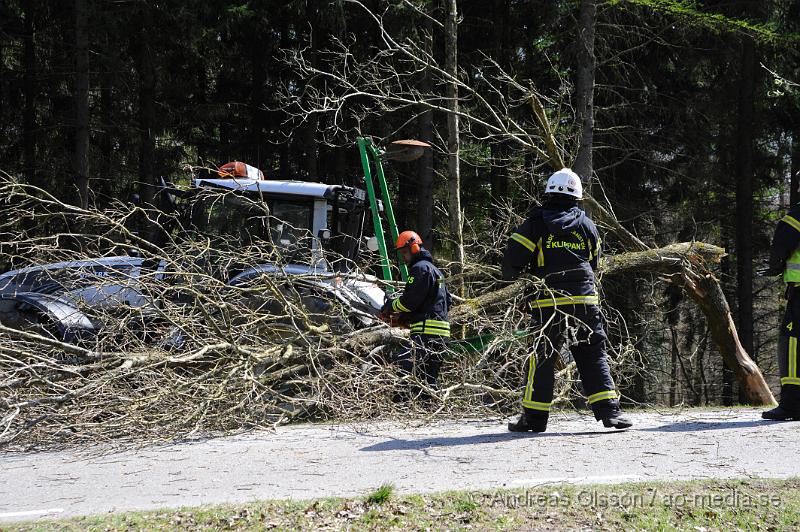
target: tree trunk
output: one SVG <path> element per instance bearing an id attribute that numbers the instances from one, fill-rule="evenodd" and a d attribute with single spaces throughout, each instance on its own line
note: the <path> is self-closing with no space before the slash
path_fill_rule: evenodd
<path id="1" fill-rule="evenodd" d="M 733 406 L 734 400 L 735 376 L 730 368 L 723 361 L 722 372 L 721 394 L 722 404 L 725 406 Z M 732 300 L 731 288 L 732 270 L 731 261 L 729 257 L 725 257 L 720 263 L 720 278 L 729 280 L 723 290 L 727 290 L 726 298 Z M 721 230 L 721 243 L 725 249 L 731 249 L 731 232 L 727 224 L 723 222 Z M 720 196 L 719 212 L 726 212 L 725 209 L 728 202 L 724 201 L 726 195 L 723 191 Z"/>
<path id="2" fill-rule="evenodd" d="M 752 229 L 754 221 L 753 212 L 753 181 L 754 177 L 753 148 L 755 131 L 754 110 L 755 77 L 756 73 L 755 47 L 752 38 L 745 36 L 742 43 L 741 70 L 739 80 L 738 107 L 738 117 L 736 127 L 735 162 L 734 173 L 736 181 L 736 246 L 738 325 L 739 337 L 743 348 L 757 360 L 756 355 L 753 350 L 753 295 L 752 278 L 753 256 Z"/>
<path id="3" fill-rule="evenodd" d="M 692 386 L 694 394 L 692 406 L 701 406 L 703 403 L 703 398 L 706 388 L 705 376 L 703 366 L 704 362 L 704 358 L 707 342 L 707 332 L 700 340 L 696 349 L 695 349 L 693 373 L 694 380 Z"/>
<path id="4" fill-rule="evenodd" d="M 426 149 L 417 163 L 418 187 L 418 203 L 416 228 L 427 248 L 434 251 L 433 231 L 434 209 L 434 155 L 432 149 Z M 420 115 L 418 119 L 419 137 L 421 141 L 432 144 L 433 140 L 433 112 L 425 109 Z M 425 32 L 425 49 L 427 53 L 433 54 L 433 36 L 434 28 L 432 19 L 428 18 L 424 22 Z M 420 81 L 420 90 L 425 94 L 429 94 L 432 89 L 430 75 L 427 71 L 423 71 Z"/>
<path id="5" fill-rule="evenodd" d="M 89 200 L 89 61 L 87 15 L 86 0 L 75 0 L 74 6 L 75 12 L 75 43 L 76 49 L 75 64 L 76 68 L 75 79 L 75 136 L 73 169 L 78 195 L 78 205 L 84 209 L 88 208 Z"/>
<path id="6" fill-rule="evenodd" d="M 198 86 L 196 90 L 198 108 L 203 109 L 201 116 L 199 116 L 200 124 L 201 138 L 196 139 L 195 143 L 197 151 L 197 160 L 195 164 L 200 164 L 208 167 L 212 163 L 211 154 L 215 153 L 219 146 L 216 140 L 215 128 L 210 122 L 207 111 L 209 98 L 208 95 L 209 90 L 208 88 L 209 82 L 205 64 L 200 64 L 196 70 L 196 77 Z M 221 163 L 221 161 L 215 160 L 212 162 Z"/>
<path id="7" fill-rule="evenodd" d="M 667 288 L 667 308 L 665 314 L 669 325 L 671 344 L 670 375 L 669 392 L 669 405 L 673 407 L 676 403 L 677 395 L 678 378 L 677 380 L 679 358 L 680 354 L 677 330 L 680 320 L 680 311 L 679 307 L 681 300 L 682 290 L 673 285 Z"/>
<path id="8" fill-rule="evenodd" d="M 677 335 L 674 324 L 670 324 L 671 351 L 670 368 L 669 397 L 669 406 L 672 407 L 676 405 L 677 389 L 677 370 L 679 353 L 679 349 Z"/>
<path id="9" fill-rule="evenodd" d="M 316 135 L 318 124 L 318 120 L 316 116 L 310 116 L 306 121 L 302 129 L 302 144 L 301 155 L 303 167 L 306 179 L 311 181 L 318 180 L 319 176 L 318 156 Z"/>
<path id="10" fill-rule="evenodd" d="M 318 114 L 311 113 L 305 119 L 305 123 L 302 128 L 302 144 L 301 153 L 303 168 L 308 179 L 316 180 L 319 174 L 317 144 Z M 310 26 L 309 39 L 310 61 L 314 68 L 319 68 L 319 48 L 323 33 L 320 18 L 318 14 L 316 3 L 310 1 L 307 6 L 306 17 Z M 308 83 L 309 87 L 314 84 L 313 80 Z"/>
<path id="11" fill-rule="evenodd" d="M 508 195 L 508 191 L 510 160 L 509 154 L 510 150 L 509 144 L 501 139 L 491 144 L 490 188 L 492 205 L 490 212 L 490 223 L 504 223 L 505 211 L 502 206 Z M 513 55 L 511 15 L 510 11 L 511 3 L 505 0 L 494 0 L 492 11 L 492 22 L 493 42 L 492 59 L 507 72 L 512 70 L 511 59 Z M 492 101 L 499 110 L 511 97 L 506 87 L 498 89 L 503 91 L 502 97 L 497 94 L 492 94 Z"/>
<path id="12" fill-rule="evenodd" d="M 295 140 L 293 132 L 289 137 L 281 138 L 278 144 L 278 178 L 282 180 L 288 180 L 294 178 L 290 162 L 291 156 L 291 146 Z M 280 30 L 279 47 L 284 50 L 289 48 L 291 45 L 289 22 L 290 18 L 287 13 L 279 17 Z M 278 82 L 283 85 L 287 85 L 292 82 L 291 75 L 291 70 L 285 66 L 281 66 L 278 71 Z M 280 123 L 285 116 L 279 111 L 272 111 L 272 123 Z M 283 135 L 280 131 L 276 135 Z"/>
<path id="13" fill-rule="evenodd" d="M 447 106 L 449 111 L 447 119 L 448 127 L 448 182 L 449 204 L 449 221 L 451 236 L 454 243 L 454 251 L 453 256 L 454 266 L 451 270 L 454 275 L 458 275 L 463 269 L 464 260 L 463 228 L 460 195 L 460 170 L 459 147 L 460 143 L 459 132 L 459 118 L 458 85 L 456 80 L 458 76 L 457 49 L 458 29 L 457 0 L 446 0 L 445 37 L 446 71 L 453 79 L 446 85 Z M 455 288 L 455 293 L 464 296 L 464 283 L 459 283 Z"/>
<path id="14" fill-rule="evenodd" d="M 264 171 L 264 164 L 267 153 L 262 151 L 262 146 L 266 145 L 263 138 L 266 121 L 266 113 L 265 88 L 267 80 L 266 56 L 267 52 L 267 43 L 265 37 L 268 33 L 259 31 L 255 27 L 251 44 L 251 99 L 250 103 L 251 119 L 251 130 L 248 141 L 249 147 L 249 155 L 256 166 Z"/>
<path id="15" fill-rule="evenodd" d="M 35 54 L 33 0 L 26 0 L 23 4 L 24 33 L 23 56 L 23 88 L 24 98 L 23 121 L 23 164 L 26 181 L 35 186 L 42 187 L 43 184 L 39 182 L 37 169 L 36 152 L 36 119 L 35 102 L 37 90 L 35 78 L 36 66 L 36 58 Z"/>
<path id="16" fill-rule="evenodd" d="M 34 9 L 32 0 L 23 0 L 22 6 L 23 45 L 22 50 L 22 87 L 24 102 L 22 117 L 23 168 L 21 174 L 25 182 L 38 187 L 43 187 L 43 183 L 40 182 L 36 154 L 36 95 L 38 89 L 36 83 L 36 63 Z M 6 249 L 3 245 L 2 255 L 8 256 L 8 263 L 2 266 L 14 269 L 19 268 L 21 258 L 18 253 L 13 251 L 14 242 L 8 242 L 13 247 Z M 33 219 L 24 219 L 21 224 L 22 229 L 27 232 L 35 226 Z"/>
<path id="17" fill-rule="evenodd" d="M 105 64 L 100 91 L 100 114 L 101 130 L 99 142 L 100 158 L 99 185 L 96 192 L 106 201 L 112 197 L 112 176 L 113 140 L 116 132 L 113 123 L 113 93 L 114 77 L 111 64 Z M 106 49 L 111 50 L 109 39 L 105 38 Z"/>
<path id="18" fill-rule="evenodd" d="M 502 142 L 491 144 L 491 158 L 492 164 L 490 178 L 490 187 L 492 203 L 490 221 L 494 223 L 503 223 L 505 214 L 503 207 L 503 203 L 508 196 L 509 168 L 510 161 L 509 160 L 508 145 Z"/>
<path id="19" fill-rule="evenodd" d="M 585 181 L 587 193 L 591 193 L 591 187 L 593 167 L 592 149 L 593 143 L 593 92 L 595 80 L 595 55 L 594 51 L 596 8 L 595 0 L 581 0 L 579 19 L 579 26 L 577 43 L 578 49 L 577 59 L 578 63 L 576 86 L 576 118 L 580 128 L 580 135 L 579 148 L 572 169 Z"/>
<path id="20" fill-rule="evenodd" d="M 394 167 L 393 176 L 397 183 L 397 200 L 393 202 L 395 221 L 398 226 L 399 231 L 410 229 L 418 232 L 416 227 L 412 225 L 413 223 L 414 214 L 417 210 L 417 187 L 415 183 L 416 179 L 409 174 L 407 166 L 414 168 L 412 165 L 404 165 L 403 168 Z"/>
<path id="21" fill-rule="evenodd" d="M 139 178 L 140 196 L 142 204 L 150 205 L 154 202 L 155 164 L 155 140 L 154 136 L 155 116 L 155 102 L 156 80 L 154 57 L 149 39 L 141 39 L 140 44 L 138 67 L 139 73 L 139 118 L 140 140 L 139 163 Z M 141 6 L 142 36 L 149 33 L 152 19 L 149 4 Z"/>

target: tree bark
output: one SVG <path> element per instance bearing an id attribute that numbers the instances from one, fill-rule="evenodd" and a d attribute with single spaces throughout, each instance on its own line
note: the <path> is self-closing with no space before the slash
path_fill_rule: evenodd
<path id="1" fill-rule="evenodd" d="M 139 81 L 139 121 L 140 139 L 139 162 L 139 177 L 140 197 L 143 204 L 152 205 L 154 198 L 155 138 L 154 140 L 156 78 L 154 60 L 151 44 L 148 39 L 141 39 L 138 61 Z M 152 18 L 149 5 L 143 5 L 141 9 L 142 35 L 146 35 L 150 30 Z"/>
<path id="2" fill-rule="evenodd" d="M 26 0 L 23 4 L 23 19 L 24 31 L 23 54 L 23 88 L 24 98 L 23 121 L 23 151 L 24 171 L 27 182 L 35 186 L 41 187 L 38 177 L 36 155 L 36 119 L 35 102 L 37 89 L 35 80 L 36 66 L 35 44 L 34 37 L 35 33 L 33 7 L 34 1 Z"/>
<path id="3" fill-rule="evenodd" d="M 735 376 L 732 371 L 724 362 L 722 368 L 721 398 L 724 406 L 732 406 L 734 403 Z M 720 278 L 729 280 L 722 289 L 728 300 L 733 300 L 731 287 L 733 276 L 731 262 L 730 258 L 726 257 L 720 263 Z M 730 249 L 733 238 L 731 226 L 723 221 L 721 229 L 721 243 L 725 249 Z M 725 199 L 726 194 L 723 192 L 720 196 L 720 201 L 717 207 L 723 212 L 728 205 Z"/>
<path id="4" fill-rule="evenodd" d="M 739 337 L 743 348 L 755 358 L 753 335 L 753 301 L 752 276 L 753 258 L 752 229 L 754 221 L 753 206 L 753 177 L 754 168 L 753 159 L 755 127 L 754 113 L 755 77 L 756 73 L 755 46 L 751 37 L 745 36 L 742 43 L 741 70 L 739 79 L 738 116 L 736 127 L 735 160 L 734 174 L 736 181 L 736 254 L 737 277 L 738 327 Z"/>
<path id="5" fill-rule="evenodd" d="M 306 176 L 310 180 L 317 180 L 319 175 L 317 144 L 318 114 L 312 113 L 306 117 L 302 130 L 302 140 L 301 155 Z M 306 18 L 310 27 L 309 36 L 310 62 L 315 69 L 319 67 L 319 52 L 323 31 L 315 2 L 308 2 L 306 10 Z M 314 81 L 310 80 L 307 85 L 313 86 Z"/>
<path id="6" fill-rule="evenodd" d="M 676 405 L 677 391 L 677 370 L 679 353 L 679 349 L 677 335 L 674 324 L 670 324 L 671 349 L 670 370 L 669 397 L 669 406 L 672 407 Z"/>
<path id="7" fill-rule="evenodd" d="M 434 155 L 432 149 L 426 149 L 417 163 L 418 187 L 417 231 L 428 249 L 435 250 L 435 244 L 433 238 L 434 200 Z M 433 143 L 433 112 L 425 109 L 418 118 L 418 125 L 420 140 L 429 144 Z M 424 25 L 425 31 L 425 49 L 428 54 L 433 54 L 433 38 L 434 26 L 431 18 L 426 18 Z M 427 95 L 432 89 L 430 75 L 427 71 L 423 71 L 420 81 L 420 90 Z"/>
<path id="8" fill-rule="evenodd" d="M 78 194 L 78 206 L 84 209 L 88 208 L 89 200 L 89 85 L 89 61 L 87 15 L 87 9 L 86 0 L 75 0 L 74 5 L 75 13 L 75 45 L 76 49 L 75 64 L 76 69 L 74 91 L 75 89 L 75 134 L 73 170 Z"/>
<path id="9" fill-rule="evenodd" d="M 459 118 L 458 86 L 455 80 L 458 74 L 457 52 L 458 26 L 457 0 L 446 0 L 445 37 L 446 71 L 454 79 L 446 85 L 447 106 L 449 111 L 447 119 L 448 127 L 448 182 L 449 204 L 449 222 L 451 235 L 454 245 L 452 274 L 457 275 L 463 270 L 464 260 L 463 228 L 460 193 L 460 170 L 459 147 L 460 143 Z M 455 292 L 463 298 L 464 292 L 464 283 L 459 283 L 455 288 Z"/>
<path id="10" fill-rule="evenodd" d="M 683 291 L 677 287 L 672 285 L 667 288 L 667 306 L 665 313 L 669 326 L 671 341 L 671 354 L 669 392 L 669 405 L 672 406 L 676 405 L 678 382 L 677 381 L 677 373 L 680 354 L 677 330 L 680 322 L 680 304 Z"/>
<path id="11" fill-rule="evenodd" d="M 113 144 L 116 131 L 113 124 L 113 95 L 114 75 L 112 71 L 112 66 L 115 62 L 103 66 L 102 82 L 100 92 L 100 115 L 101 131 L 99 141 L 100 159 L 99 186 L 97 192 L 106 201 L 112 197 L 112 175 Z M 107 36 L 105 42 L 106 50 L 112 50 L 110 40 Z"/>
<path id="12" fill-rule="evenodd" d="M 492 204 L 490 212 L 490 222 L 495 223 L 502 223 L 505 215 L 502 205 L 508 195 L 510 147 L 503 139 L 493 142 L 490 147 L 491 151 L 490 186 Z M 493 42 L 492 59 L 506 71 L 511 71 L 511 64 L 513 55 L 512 44 L 512 27 L 510 23 L 511 15 L 510 11 L 511 3 L 504 0 L 493 0 L 492 21 Z M 504 103 L 503 98 L 496 94 L 492 94 L 494 105 L 500 110 Z M 509 91 L 502 89 L 505 100 L 509 100 Z"/>
<path id="13" fill-rule="evenodd" d="M 576 86 L 576 118 L 580 128 L 579 148 L 572 169 L 583 178 L 587 192 L 591 194 L 591 187 L 593 167 L 592 149 L 593 145 L 593 92 L 595 81 L 595 55 L 594 51 L 596 10 L 595 0 L 581 0 L 577 43 L 578 49 L 577 59 L 578 63 Z"/>
<path id="14" fill-rule="evenodd" d="M 251 131 L 249 137 L 251 163 L 264 170 L 264 160 L 267 156 L 266 152 L 262 152 L 262 146 L 266 145 L 263 138 L 266 122 L 266 109 L 265 88 L 267 81 L 267 41 L 265 37 L 270 33 L 260 31 L 256 24 L 253 30 L 253 36 L 250 43 L 251 49 L 251 96 L 250 100 L 251 122 Z"/>

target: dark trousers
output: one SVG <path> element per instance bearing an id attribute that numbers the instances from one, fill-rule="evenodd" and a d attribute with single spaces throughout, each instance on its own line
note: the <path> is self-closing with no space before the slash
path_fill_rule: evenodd
<path id="1" fill-rule="evenodd" d="M 446 338 L 441 336 L 413 334 L 410 337 L 410 345 L 395 356 L 394 361 L 399 367 L 401 376 L 412 375 L 432 388 L 436 387 L 439 372 L 442 362 L 442 358 L 446 348 Z"/>
<path id="2" fill-rule="evenodd" d="M 595 305 L 571 305 L 552 308 L 534 309 L 532 324 L 537 335 L 534 352 L 529 358 L 526 370 L 526 385 L 522 403 L 527 414 L 542 417 L 548 416 L 553 396 L 556 360 L 562 348 L 566 345 L 574 358 L 588 402 L 593 410 L 596 418 L 600 419 L 618 409 L 617 395 L 608 364 L 605 346 L 606 336 L 599 307 Z"/>
<path id="3" fill-rule="evenodd" d="M 800 411 L 800 378 L 798 378 L 798 345 L 800 345 L 800 288 L 794 287 L 787 290 L 788 299 L 781 328 L 778 339 L 778 358 L 779 374 L 781 378 L 781 388 L 780 405 L 788 410 Z"/>

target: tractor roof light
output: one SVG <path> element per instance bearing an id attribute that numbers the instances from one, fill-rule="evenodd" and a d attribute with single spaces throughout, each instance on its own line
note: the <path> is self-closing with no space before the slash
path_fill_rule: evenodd
<path id="1" fill-rule="evenodd" d="M 217 173 L 222 179 L 228 179 L 245 178 L 259 180 L 265 180 L 265 177 L 262 171 L 255 167 L 239 161 L 233 161 L 220 166 Z"/>

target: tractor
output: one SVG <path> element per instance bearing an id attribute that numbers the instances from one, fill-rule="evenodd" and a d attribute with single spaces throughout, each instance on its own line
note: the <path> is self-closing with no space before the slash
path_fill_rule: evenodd
<path id="1" fill-rule="evenodd" d="M 289 279 L 295 289 L 309 296 L 304 301 L 318 310 L 335 300 L 351 309 L 350 321 L 360 327 L 372 325 L 392 285 L 358 270 L 356 261 L 365 248 L 380 254 L 382 280 L 392 282 L 393 270 L 384 235 L 384 220 L 388 222 L 389 236 L 394 240 L 397 232 L 382 166 L 384 159 L 408 161 L 419 157 L 427 145 L 417 141 L 398 141 L 381 150 L 368 138 L 359 138 L 358 143 L 364 174 L 365 189 L 311 182 L 266 179 L 260 170 L 240 162 L 227 163 L 212 174 L 193 175 L 189 188 L 179 188 L 163 181 L 159 193 L 165 197 L 181 221 L 209 238 L 212 245 L 229 248 L 265 243 L 273 247 L 279 260 L 257 264 L 236 265 L 226 264 L 223 271 L 213 263 L 206 269 L 232 287 L 245 286 L 262 276 L 279 274 Z M 0 274 L 0 324 L 17 329 L 32 329 L 62 342 L 81 343 L 92 338 L 105 326 L 99 312 L 138 312 L 145 320 L 158 316 L 159 300 L 142 289 L 141 277 L 146 274 L 152 279 L 173 282 L 164 260 L 154 262 L 137 256 L 135 251 L 125 254 L 31 266 Z M 366 236 L 368 218 L 372 218 L 372 235 Z M 402 280 L 408 276 L 403 264 L 398 267 Z M 330 261 L 326 258 L 330 250 L 337 260 Z"/>

